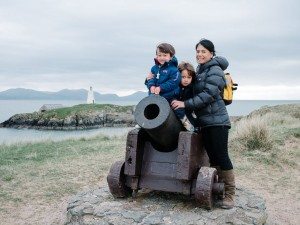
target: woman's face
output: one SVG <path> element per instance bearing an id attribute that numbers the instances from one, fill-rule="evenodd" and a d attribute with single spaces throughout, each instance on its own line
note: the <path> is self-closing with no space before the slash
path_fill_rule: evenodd
<path id="1" fill-rule="evenodd" d="M 210 51 L 205 48 L 200 44 L 199 44 L 196 50 L 196 58 L 198 63 L 200 64 L 204 64 L 209 61 L 210 61 L 213 56 L 213 55 Z"/>

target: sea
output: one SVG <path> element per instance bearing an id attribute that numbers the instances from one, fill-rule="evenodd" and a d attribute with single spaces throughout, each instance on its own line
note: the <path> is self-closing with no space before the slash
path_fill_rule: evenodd
<path id="1" fill-rule="evenodd" d="M 52 131 L 44 130 L 24 129 L 4 128 L 0 128 L 0 144 L 7 144 L 7 145 L 19 143 L 34 142 L 47 140 L 56 141 L 74 138 L 87 138 L 99 135 L 116 136 L 126 135 L 131 128 L 110 128 L 106 127 L 106 128 L 72 131 Z M 28 113 L 37 111 L 45 104 L 61 104 L 65 106 L 71 106 L 79 104 L 83 104 L 86 103 L 82 101 L 54 100 L 0 100 L 0 123 L 8 119 L 12 116 L 19 113 Z M 288 104 L 300 104 L 300 100 L 236 100 L 230 105 L 226 107 L 230 116 L 243 116 L 247 115 L 251 112 L 264 106 L 270 106 Z M 106 103 L 118 105 L 136 105 L 138 101 L 109 101 L 105 102 L 99 102 L 99 104 L 106 104 Z"/>

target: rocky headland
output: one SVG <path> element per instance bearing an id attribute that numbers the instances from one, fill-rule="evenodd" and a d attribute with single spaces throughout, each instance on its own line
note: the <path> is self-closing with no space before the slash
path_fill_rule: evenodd
<path id="1" fill-rule="evenodd" d="M 28 128 L 32 129 L 55 130 L 68 130 L 87 129 L 105 127 L 131 127 L 135 125 L 133 114 L 133 106 L 120 106 L 108 104 L 82 104 L 70 107 L 66 107 L 62 108 L 54 109 L 42 112 L 42 111 L 30 113 L 16 114 L 0 124 L 0 127 L 13 128 Z"/>
<path id="2" fill-rule="evenodd" d="M 132 127 L 136 125 L 133 114 L 135 106 L 123 106 L 108 104 L 81 104 L 70 107 L 66 107 L 43 111 L 38 111 L 31 113 L 23 113 L 14 115 L 4 122 L 0 123 L 0 127 L 9 128 L 15 128 L 20 129 L 25 128 L 47 130 L 77 130 L 98 128 L 105 127 Z M 277 111 L 281 111 L 284 113 L 290 113 L 289 110 L 295 111 L 295 117 L 299 118 L 299 114 L 298 110 L 299 106 L 298 104 L 291 105 L 270 107 L 266 106 L 254 111 L 247 116 L 252 116 L 257 114 L 262 115 L 273 110 Z M 232 123 L 239 121 L 243 116 L 231 116 L 230 119 Z"/>

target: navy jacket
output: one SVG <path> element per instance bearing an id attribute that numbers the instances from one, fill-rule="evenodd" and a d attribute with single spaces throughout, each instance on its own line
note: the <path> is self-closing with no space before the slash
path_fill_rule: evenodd
<path id="1" fill-rule="evenodd" d="M 147 86 L 149 90 L 151 86 L 160 86 L 161 90 L 160 95 L 170 101 L 176 98 L 175 93 L 179 91 L 175 90 L 177 89 L 179 90 L 180 77 L 180 73 L 177 67 L 178 66 L 178 62 L 175 56 L 173 56 L 171 60 L 161 65 L 155 60 L 155 64 L 151 69 L 151 73 L 154 74 L 154 78 L 151 79 L 144 83 L 147 85 Z"/>
<path id="2" fill-rule="evenodd" d="M 225 70 L 228 66 L 228 62 L 225 58 L 221 57 L 215 57 L 203 65 L 200 64 L 197 68 L 196 75 L 196 80 L 194 84 L 194 92 L 193 97 L 188 99 L 184 101 L 185 105 L 186 111 L 194 111 L 197 117 L 196 125 L 200 127 L 217 126 L 231 126 L 228 114 L 226 108 L 225 104 L 221 96 L 221 92 L 225 85 L 225 79 L 223 70 Z"/>
<path id="3" fill-rule="evenodd" d="M 179 85 L 180 89 L 179 88 L 179 92 L 176 93 L 176 99 L 182 101 L 184 101 L 188 99 L 193 97 L 193 83 L 192 83 L 187 86 L 182 86 L 182 84 Z M 186 108 L 180 108 L 176 110 L 174 110 L 174 111 L 177 117 L 178 116 L 181 120 L 184 116 L 188 116 L 187 117 L 191 123 L 195 126 L 195 119 L 192 115 L 193 112 L 191 111 L 186 110 Z"/>

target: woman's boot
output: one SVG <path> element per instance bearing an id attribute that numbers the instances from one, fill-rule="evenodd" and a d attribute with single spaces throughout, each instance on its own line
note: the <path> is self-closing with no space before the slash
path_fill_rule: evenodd
<path id="1" fill-rule="evenodd" d="M 234 173 L 233 169 L 229 170 L 221 170 L 221 178 L 225 185 L 225 197 L 224 197 L 220 206 L 224 209 L 230 209 L 234 207 L 235 186 L 235 180 Z"/>
<path id="2" fill-rule="evenodd" d="M 217 170 L 218 182 L 220 182 L 224 183 L 222 176 L 222 172 L 221 174 L 222 171 L 220 167 L 221 166 L 211 166 L 211 167 L 216 169 Z M 224 195 L 217 195 L 214 200 L 215 202 L 214 201 L 215 206 L 220 207 L 222 205 L 222 201 L 224 197 Z"/>

